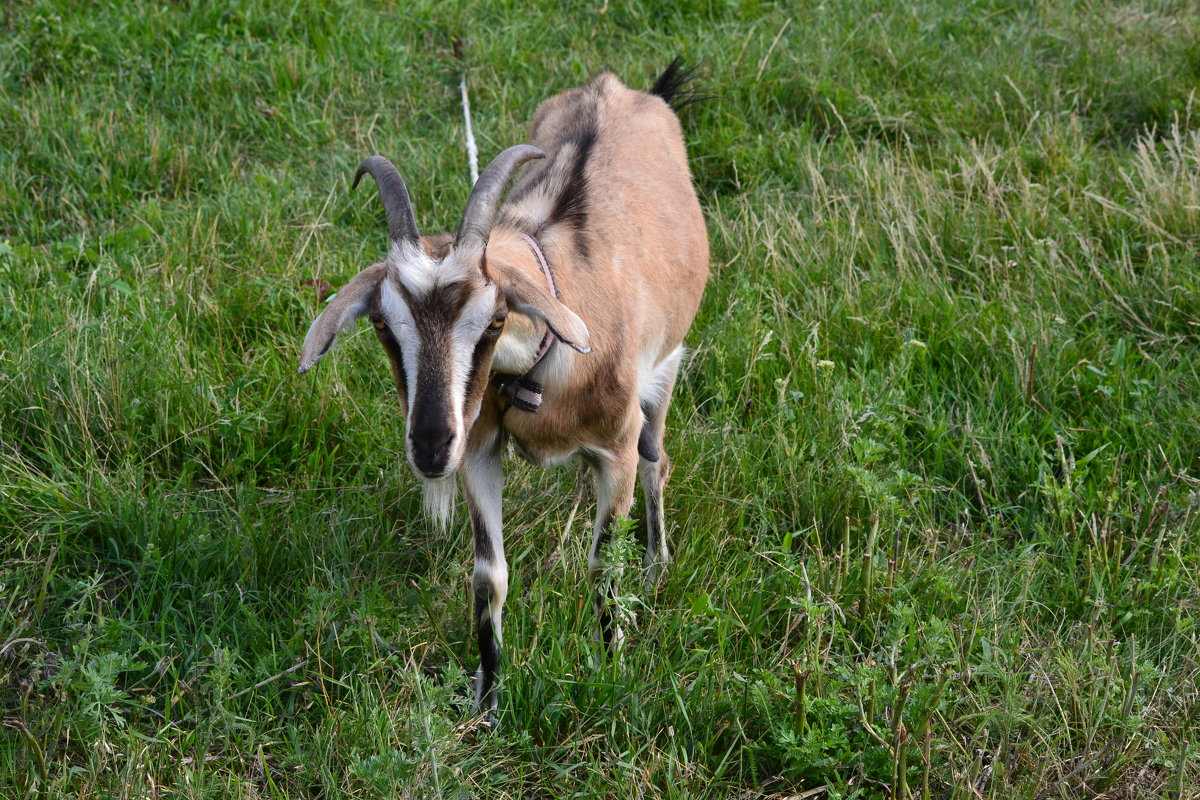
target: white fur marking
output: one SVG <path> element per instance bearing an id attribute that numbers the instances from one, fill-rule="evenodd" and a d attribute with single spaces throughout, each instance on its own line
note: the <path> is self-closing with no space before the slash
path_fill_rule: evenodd
<path id="1" fill-rule="evenodd" d="M 659 407 L 666 399 L 666 390 L 672 379 L 676 374 L 680 363 L 685 354 L 684 346 L 679 346 L 660 362 L 656 364 L 643 362 L 639 364 L 638 373 L 638 396 L 641 404 L 652 407 Z"/>
<path id="2" fill-rule="evenodd" d="M 396 291 L 389 281 L 384 281 L 381 286 L 380 299 L 381 313 L 401 348 L 410 408 L 414 397 L 416 382 L 417 367 L 420 355 L 420 342 L 411 312 L 401 295 Z"/>
<path id="3" fill-rule="evenodd" d="M 437 262 L 427 256 L 422 248 L 407 242 L 395 242 L 392 247 L 387 258 L 390 271 L 397 276 L 408 291 L 413 294 L 423 294 L 431 288 L 436 279 Z"/>
<path id="4" fill-rule="evenodd" d="M 487 562 L 476 561 L 473 574 L 473 581 L 485 581 L 490 588 L 491 594 L 489 605 L 482 613 L 479 622 L 486 618 L 491 620 L 497 645 L 502 645 L 502 617 L 503 607 L 506 600 L 509 575 L 507 565 L 501 556 L 500 563 L 494 564 Z"/>
<path id="5" fill-rule="evenodd" d="M 504 476 L 499 453 L 476 452 L 464 463 L 462 478 L 477 516 L 488 536 L 491 559 L 475 558 L 473 581 L 486 581 L 491 590 L 491 602 L 485 612 L 491 619 L 497 644 L 502 643 L 502 609 L 507 595 L 508 569 L 504 553 L 502 506 Z"/>
<path id="6" fill-rule="evenodd" d="M 510 311 L 502 334 L 497 342 L 493 358 L 492 369 L 503 374 L 516 375 L 523 374 L 532 366 L 544 337 L 544 327 L 528 316 L 514 311 Z"/>
<path id="7" fill-rule="evenodd" d="M 424 507 L 426 511 L 434 520 L 440 530 L 447 531 L 453 518 L 456 494 L 456 485 L 454 477 L 450 476 L 433 480 L 423 479 L 422 483 Z"/>
<path id="8" fill-rule="evenodd" d="M 498 288 L 493 284 L 489 284 L 468 300 L 453 328 L 451 348 L 453 363 L 451 390 L 453 406 L 457 409 L 456 417 L 460 426 L 462 409 L 465 400 L 466 385 L 471 369 L 474 350 L 492 319 Z"/>

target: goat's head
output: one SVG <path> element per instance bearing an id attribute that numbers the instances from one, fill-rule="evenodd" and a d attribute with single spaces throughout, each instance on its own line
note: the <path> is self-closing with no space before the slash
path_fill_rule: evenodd
<path id="1" fill-rule="evenodd" d="M 397 169 L 383 156 L 371 156 L 362 162 L 355 177 L 354 187 L 365 173 L 373 176 L 386 212 L 391 248 L 386 261 L 365 269 L 341 289 L 312 324 L 303 345 L 299 372 L 305 372 L 332 347 L 339 333 L 363 316 L 369 316 L 391 360 L 396 386 L 407 421 L 406 454 L 413 469 L 428 482 L 451 477 L 463 459 L 468 433 L 478 416 L 497 341 L 503 334 L 508 309 L 542 320 L 560 341 L 587 353 L 587 329 L 580 319 L 550 294 L 547 288 L 499 258 L 490 264 L 485 253 L 504 187 L 516 169 L 528 160 L 545 157 L 540 149 L 520 144 L 503 151 L 482 174 L 473 188 L 455 238 L 420 238 L 406 187 Z"/>

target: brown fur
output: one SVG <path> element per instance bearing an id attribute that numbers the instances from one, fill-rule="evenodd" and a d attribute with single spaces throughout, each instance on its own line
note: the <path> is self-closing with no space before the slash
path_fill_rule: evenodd
<path id="1" fill-rule="evenodd" d="M 423 254 L 395 248 L 387 263 L 368 268 L 339 292 L 310 328 L 302 350 L 300 372 L 308 370 L 356 318 L 369 313 L 391 362 L 401 406 L 409 417 L 409 460 L 426 478 L 426 507 L 449 514 L 448 475 L 458 469 L 475 537 L 474 601 L 481 658 L 476 701 L 489 712 L 496 708 L 501 612 L 507 592 L 507 568 L 500 529 L 503 443 L 510 438 L 524 458 L 545 466 L 575 457 L 591 468 L 598 506 L 588 566 L 594 570 L 614 520 L 628 515 L 640 469 L 648 509 L 646 566 L 651 577 L 669 558 L 663 534 L 663 489 L 670 467 L 663 445 L 665 419 L 685 336 L 696 313 L 708 274 L 708 244 L 702 211 L 691 183 L 680 123 L 663 97 L 629 89 L 607 71 L 585 86 L 545 100 L 533 117 L 529 145 L 511 148 L 498 156 L 479 183 L 491 188 L 473 194 L 457 238 L 444 234 L 421 237 Z M 527 370 L 547 329 L 558 341 L 525 378 L 544 384 L 538 413 L 511 407 L 493 377 L 494 367 Z M 497 295 L 492 324 L 474 346 L 461 414 L 451 439 L 444 438 L 458 409 L 449 408 L 449 377 L 471 340 L 464 337 L 482 314 L 480 291 Z M 415 388 L 407 386 L 402 348 L 380 313 L 383 286 L 402 302 L 420 336 Z M 620 633 L 611 623 L 610 591 L 598 586 L 595 604 L 605 642 L 612 645 Z M 504 178 L 528 161 L 488 230 Z M 528 236 L 535 239 L 548 262 L 558 294 L 553 297 Z M 683 78 L 676 61 L 655 86 L 679 86 Z M 415 295 L 404 288 L 405 279 L 416 279 Z"/>
<path id="2" fill-rule="evenodd" d="M 513 411 L 503 415 L 504 427 L 530 459 L 536 461 L 580 447 L 628 454 L 642 427 L 637 390 L 637 354 L 652 353 L 656 363 L 679 347 L 695 315 L 708 274 L 708 247 L 702 212 L 691 184 L 679 120 L 662 99 L 624 87 L 612 73 L 603 73 L 584 88 L 567 91 L 542 103 L 531 126 L 531 143 L 547 151 L 548 159 L 530 164 L 511 195 L 518 197 L 501 211 L 502 223 L 493 230 L 487 253 L 488 262 L 502 262 L 536 280 L 543 280 L 536 260 L 516 231 L 533 226 L 554 274 L 561 301 L 578 314 L 588 327 L 593 352 L 587 355 L 570 354 L 570 380 L 563 384 L 546 383 L 542 410 L 534 416 Z M 521 203 L 532 195 L 530 187 L 554 166 L 555 146 L 578 132 L 581 119 L 598 128 L 587 165 L 589 258 L 580 264 L 577 234 L 562 223 L 537 230 Z M 637 467 L 634 446 L 630 466 Z"/>

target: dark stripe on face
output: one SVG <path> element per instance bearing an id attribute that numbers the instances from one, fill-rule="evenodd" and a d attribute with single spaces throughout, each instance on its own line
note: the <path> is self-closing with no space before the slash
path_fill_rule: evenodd
<path id="1" fill-rule="evenodd" d="M 379 292 L 376 291 L 369 302 L 368 313 L 378 339 L 384 348 L 391 365 L 395 386 L 402 406 L 407 413 L 407 388 L 402 351 L 391 330 L 384 322 L 381 317 Z"/>
<path id="2" fill-rule="evenodd" d="M 385 349 L 392 367 L 394 383 L 403 406 L 407 409 L 407 393 L 406 376 L 401 348 L 389 329 L 377 331 L 379 338 Z"/>
<path id="3" fill-rule="evenodd" d="M 474 419 L 487 386 L 495 345 L 498 338 L 485 335 L 475 346 L 472 357 L 470 371 L 465 385 L 463 417 L 465 424 Z"/>
<path id="4" fill-rule="evenodd" d="M 417 367 L 416 384 L 411 400 L 412 408 L 409 435 L 414 447 L 413 454 L 432 473 L 444 467 L 448 452 L 442 448 L 453 431 L 454 410 L 449 406 L 452 387 L 453 335 L 459 316 L 472 294 L 471 287 L 464 281 L 436 285 L 427 293 L 419 297 L 412 295 L 398 280 L 394 284 L 408 306 L 421 344 Z"/>
<path id="5" fill-rule="evenodd" d="M 443 349 L 423 340 L 417 372 L 417 382 L 413 403 L 412 422 L 414 436 L 420 431 L 434 428 L 449 427 L 453 415 L 447 403 L 450 396 L 450 373 L 444 360 L 440 360 L 444 354 L 429 353 L 435 349 Z"/>
<path id="6" fill-rule="evenodd" d="M 471 285 L 463 281 L 435 285 L 430 291 L 418 297 L 411 294 L 403 284 L 394 279 L 393 285 L 401 295 L 409 309 L 422 341 L 423 349 L 426 343 L 425 337 L 429 334 L 441 334 L 444 340 L 473 294 Z"/>

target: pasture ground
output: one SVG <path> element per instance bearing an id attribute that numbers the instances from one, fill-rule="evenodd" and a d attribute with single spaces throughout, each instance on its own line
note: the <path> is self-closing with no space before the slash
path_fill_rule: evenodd
<path id="1" fill-rule="evenodd" d="M 46 2 L 4 4 L 0 27 L 0 797 L 57 798 L 665 797 L 1195 798 L 1200 784 L 1200 645 L 1200 11 L 1188 0 L 967 0 L 963 2 L 642 0 L 556 4 L 429 2 Z M 384 252 L 385 231 L 374 191 L 348 192 L 353 168 L 365 154 L 386 152 L 408 177 L 423 230 L 453 229 L 467 192 L 455 40 L 467 66 L 482 158 L 520 140 L 537 102 L 606 66 L 643 88 L 676 54 L 704 63 L 703 88 L 720 96 L 682 112 L 712 241 L 713 273 L 671 417 L 669 518 L 676 563 L 658 592 L 642 591 L 634 530 L 613 551 L 629 647 L 617 662 L 597 653 L 585 584 L 588 498 L 568 528 L 577 475 L 511 464 L 506 534 L 512 564 L 501 733 L 472 735 L 460 692 L 475 664 L 465 583 L 472 562 L 462 513 L 450 535 L 433 531 L 397 447 L 402 433 L 385 361 L 366 326 L 308 376 L 295 375 L 300 338 L 319 307 L 311 279 L 340 284 Z"/>

